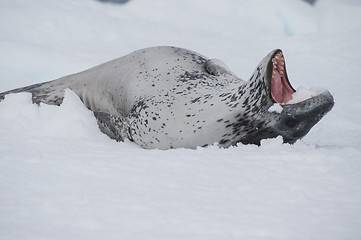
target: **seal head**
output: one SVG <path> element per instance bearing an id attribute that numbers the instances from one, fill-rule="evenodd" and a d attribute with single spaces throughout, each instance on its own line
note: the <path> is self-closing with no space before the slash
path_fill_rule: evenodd
<path id="1" fill-rule="evenodd" d="M 239 140 L 245 144 L 251 143 L 259 145 L 261 139 L 272 138 L 282 136 L 285 143 L 293 143 L 307 134 L 313 126 L 325 116 L 332 108 L 334 104 L 334 100 L 332 96 L 328 91 L 324 91 L 307 99 L 294 103 L 287 103 L 292 99 L 292 95 L 296 92 L 290 83 L 287 75 L 285 61 L 281 50 L 277 49 L 270 53 L 261 61 L 251 79 L 249 85 L 261 86 L 262 91 L 258 97 L 262 100 L 257 104 L 253 104 L 253 106 L 262 106 L 258 112 L 260 117 L 255 117 L 256 121 L 260 125 L 255 131 Z M 271 111 L 270 108 L 276 104 L 280 107 L 278 111 Z M 267 119 L 270 121 L 263 121 Z"/>

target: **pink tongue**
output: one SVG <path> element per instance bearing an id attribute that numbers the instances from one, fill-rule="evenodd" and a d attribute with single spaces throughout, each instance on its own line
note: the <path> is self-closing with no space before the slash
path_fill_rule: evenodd
<path id="1" fill-rule="evenodd" d="M 273 78 L 271 84 L 271 93 L 274 100 L 278 103 L 283 103 L 283 86 L 281 77 L 278 71 L 275 71 L 274 75 L 273 73 Z"/>

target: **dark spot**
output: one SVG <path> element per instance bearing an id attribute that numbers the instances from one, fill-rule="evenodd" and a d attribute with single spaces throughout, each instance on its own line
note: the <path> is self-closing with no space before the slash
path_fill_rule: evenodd
<path id="1" fill-rule="evenodd" d="M 229 142 L 231 140 L 227 139 L 223 139 L 219 141 L 219 144 L 223 145 Z"/>
<path id="2" fill-rule="evenodd" d="M 192 100 L 191 99 L 191 103 L 199 102 L 199 101 L 201 97 L 197 97 L 199 98 L 196 98 Z"/>

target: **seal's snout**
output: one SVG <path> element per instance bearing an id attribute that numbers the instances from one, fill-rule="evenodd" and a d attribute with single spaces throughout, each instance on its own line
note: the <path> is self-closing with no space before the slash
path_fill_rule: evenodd
<path id="1" fill-rule="evenodd" d="M 296 104 L 284 105 L 282 113 L 280 115 L 279 127 L 280 131 L 280 135 L 283 135 L 284 142 L 289 143 L 293 143 L 307 134 L 314 125 L 318 122 L 333 108 L 334 104 L 334 100 L 332 95 L 327 91 L 315 97 L 309 99 Z"/>

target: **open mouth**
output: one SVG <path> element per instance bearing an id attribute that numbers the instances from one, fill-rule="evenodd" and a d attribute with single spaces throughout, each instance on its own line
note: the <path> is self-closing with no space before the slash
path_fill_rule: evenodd
<path id="1" fill-rule="evenodd" d="M 288 79 L 285 64 L 284 58 L 281 50 L 280 50 L 275 53 L 275 54 L 271 61 L 272 61 L 272 67 L 271 90 L 271 95 L 273 100 L 277 103 L 281 104 L 285 104 L 290 100 L 292 99 L 292 94 L 296 92 L 295 91 L 293 87 L 291 85 Z"/>

